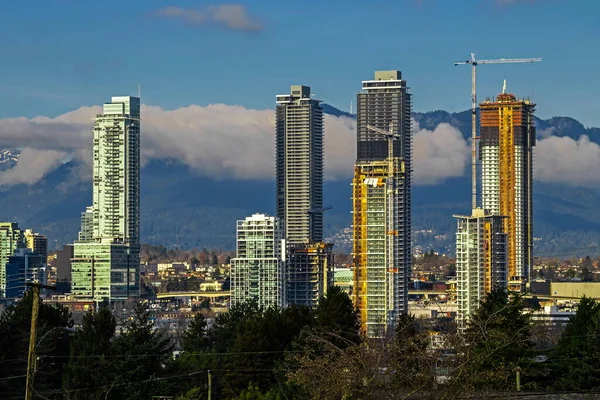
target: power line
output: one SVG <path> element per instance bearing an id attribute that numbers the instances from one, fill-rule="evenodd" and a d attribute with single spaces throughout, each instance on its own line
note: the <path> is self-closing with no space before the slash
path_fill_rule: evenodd
<path id="1" fill-rule="evenodd" d="M 293 353 L 302 353 L 302 350 L 277 350 L 275 351 L 260 351 L 238 352 L 218 352 L 214 353 L 192 352 L 184 352 L 181 354 L 190 355 L 219 356 L 240 355 L 274 354 Z M 40 357 L 47 358 L 131 358 L 154 357 L 165 357 L 165 354 L 140 354 L 138 355 L 63 355 L 65 356 L 57 355 L 40 355 Z"/>
<path id="2" fill-rule="evenodd" d="M 27 360 L 27 357 L 22 357 L 20 358 L 4 360 L 0 360 L 0 363 L 6 363 L 18 361 L 25 360 Z"/>
<path id="3" fill-rule="evenodd" d="M 164 377 L 158 377 L 135 381 L 129 381 L 120 383 L 116 383 L 87 388 L 77 389 L 65 391 L 64 390 L 54 391 L 50 393 L 55 394 L 79 393 L 83 392 L 116 387 L 126 385 L 144 383 L 148 383 L 179 378 L 189 377 L 200 374 L 205 373 L 209 368 L 204 369 L 192 372 Z M 272 374 L 275 373 L 275 370 L 267 369 L 214 369 L 210 368 L 211 371 L 220 372 L 242 372 L 253 373 L 260 372 Z M 24 378 L 27 375 L 23 375 Z"/>
<path id="4" fill-rule="evenodd" d="M 20 378 L 24 378 L 28 375 L 25 374 L 24 375 L 12 376 L 0 378 L 0 381 L 5 380 L 16 379 Z"/>

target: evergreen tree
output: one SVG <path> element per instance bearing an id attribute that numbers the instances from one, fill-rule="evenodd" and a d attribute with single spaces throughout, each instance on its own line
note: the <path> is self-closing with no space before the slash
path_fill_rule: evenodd
<path id="1" fill-rule="evenodd" d="M 356 344 L 360 342 L 360 338 L 359 334 L 360 324 L 357 311 L 348 295 L 336 286 L 328 288 L 327 294 L 320 299 L 315 311 L 315 327 L 319 334 L 324 335 L 338 346 L 346 347 L 352 344 Z"/>
<path id="2" fill-rule="evenodd" d="M 534 350 L 531 335 L 532 325 L 530 315 L 524 312 L 525 305 L 521 297 L 517 295 L 509 296 L 505 290 L 495 290 L 488 294 L 481 303 L 477 311 L 471 316 L 465 333 L 466 347 L 464 351 L 467 357 L 465 368 L 458 369 L 458 379 L 464 379 L 470 383 L 473 388 L 489 388 L 504 389 L 514 387 L 514 376 L 516 367 L 522 368 L 524 383 L 527 379 L 528 369 L 533 364 Z"/>
<path id="3" fill-rule="evenodd" d="M 182 346 L 183 351 L 193 353 L 198 353 L 208 349 L 207 323 L 204 317 L 201 313 L 197 313 L 194 318 L 189 324 L 187 329 L 183 335 Z"/>
<path id="4" fill-rule="evenodd" d="M 107 307 L 102 307 L 96 312 L 91 311 L 84 315 L 81 328 L 77 330 L 71 345 L 71 354 L 68 366 L 63 382 L 64 389 L 69 395 L 70 400 L 99 398 L 108 390 L 104 387 L 112 383 L 111 378 L 114 372 L 113 367 L 113 358 L 112 341 L 114 337 L 116 328 L 116 319 Z"/>
<path id="5" fill-rule="evenodd" d="M 209 341 L 213 355 L 206 366 L 214 371 L 213 387 L 218 398 L 234 398 L 247 388 L 249 382 L 254 382 L 261 392 L 266 392 L 278 384 L 278 368 L 284 358 L 285 352 L 290 349 L 292 343 L 305 326 L 313 326 L 313 316 L 310 310 L 304 307 L 291 306 L 285 309 L 271 308 L 262 311 L 255 301 L 234 305 L 228 313 L 219 315 L 208 332 Z"/>
<path id="6" fill-rule="evenodd" d="M 61 377 L 67 361 L 69 352 L 69 336 L 68 329 L 73 326 L 71 315 L 66 307 L 45 304 L 40 298 L 38 314 L 37 337 L 37 343 L 36 350 L 38 358 L 36 366 L 35 385 L 36 390 L 48 394 L 61 389 Z M 25 293 L 24 298 L 5 309 L 0 318 L 0 393 L 11 393 L 16 396 L 24 395 L 29 341 L 31 324 L 31 315 L 33 299 L 33 290 Z"/>
<path id="7" fill-rule="evenodd" d="M 147 304 L 140 302 L 134 306 L 132 317 L 125 324 L 124 330 L 113 342 L 113 374 L 109 399 L 145 400 L 154 395 L 171 389 L 167 386 L 173 382 L 158 380 L 165 372 L 169 362 L 173 346 L 169 338 L 155 328 L 150 317 L 150 312 Z"/>
<path id="8" fill-rule="evenodd" d="M 240 400 L 283 400 L 284 398 L 283 396 L 272 389 L 265 393 L 261 392 L 261 391 L 257 385 L 251 382 L 247 389 L 241 392 L 240 396 L 237 398 Z"/>
<path id="9" fill-rule="evenodd" d="M 584 297 L 580 301 L 575 314 L 570 320 L 562 334 L 557 346 L 552 352 L 548 362 L 550 387 L 561 390 L 600 390 L 600 302 Z"/>

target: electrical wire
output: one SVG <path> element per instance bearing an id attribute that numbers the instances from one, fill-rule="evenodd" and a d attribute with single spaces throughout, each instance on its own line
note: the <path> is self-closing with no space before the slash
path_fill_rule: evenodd
<path id="1" fill-rule="evenodd" d="M 15 376 L 4 377 L 0 378 L 0 381 L 13 379 L 24 378 L 27 376 L 26 373 L 25 375 L 21 375 Z"/>
<path id="2" fill-rule="evenodd" d="M 278 350 L 276 351 L 261 351 L 239 352 L 218 352 L 214 353 L 192 352 L 184 352 L 181 354 L 190 355 L 219 356 L 240 355 L 276 354 L 291 353 L 301 353 L 301 350 Z M 113 358 L 132 358 L 155 357 L 165 357 L 165 354 L 151 354 L 129 355 L 66 355 L 62 356 L 50 355 L 43 355 L 44 358 Z"/>

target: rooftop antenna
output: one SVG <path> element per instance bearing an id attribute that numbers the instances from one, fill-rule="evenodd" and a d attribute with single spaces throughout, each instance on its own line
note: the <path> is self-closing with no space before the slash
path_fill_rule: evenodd
<path id="1" fill-rule="evenodd" d="M 506 94 L 507 87 L 507 83 L 506 79 L 504 79 L 503 86 L 503 88 L 502 93 L 505 94 Z"/>
<path id="2" fill-rule="evenodd" d="M 351 99 L 350 104 L 350 113 L 352 116 L 353 112 L 353 102 Z"/>
<path id="3" fill-rule="evenodd" d="M 142 84 L 138 83 L 138 98 L 141 98 L 141 85 Z"/>

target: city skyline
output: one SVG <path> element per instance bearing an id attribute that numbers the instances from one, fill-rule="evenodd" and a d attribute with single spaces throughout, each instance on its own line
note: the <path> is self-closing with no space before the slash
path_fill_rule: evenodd
<path id="1" fill-rule="evenodd" d="M 142 106 L 149 116 L 147 140 L 142 145 L 142 160 L 145 166 L 149 160 L 164 160 L 177 159 L 199 176 L 228 180 L 270 180 L 272 172 L 270 164 L 271 148 L 264 145 L 272 140 L 274 121 L 267 114 L 272 114 L 272 109 L 252 110 L 242 107 L 214 105 L 209 107 L 195 106 L 170 111 L 152 106 Z M 21 166 L 30 164 L 26 172 L 19 167 L 0 172 L 0 184 L 10 186 L 20 183 L 33 184 L 66 162 L 82 163 L 75 173 L 83 179 L 87 179 L 85 168 L 90 162 L 87 152 L 80 144 L 86 142 L 90 116 L 97 114 L 97 107 L 78 109 L 55 119 L 40 118 L 33 120 L 22 119 L 0 120 L 0 131 L 9 135 L 0 135 L 1 146 L 14 146 L 23 150 Z M 432 185 L 463 177 L 468 168 L 468 143 L 456 128 L 442 123 L 435 127 L 420 128 L 415 118 L 412 122 L 415 134 L 414 180 L 410 183 L 417 185 Z M 585 161 L 598 162 L 600 151 L 595 138 L 554 137 L 552 132 L 553 127 L 540 133 L 534 178 L 538 181 L 572 185 L 598 186 L 599 181 L 588 172 L 595 169 Z M 328 134 L 325 141 L 326 165 L 326 180 L 350 181 L 353 147 L 347 139 L 356 129 L 355 121 L 342 115 L 338 117 L 327 114 L 324 118 Z M 261 24 L 249 22 L 260 18 L 259 7 L 241 4 L 243 13 L 248 19 L 241 30 L 229 34 L 245 34 L 252 30 L 263 36 L 273 21 L 263 20 Z M 480 99 L 499 91 L 485 92 L 486 85 L 499 87 L 501 82 L 492 83 L 491 66 L 481 74 L 479 93 Z M 177 24 L 178 13 L 173 7 L 159 15 L 145 15 L 156 23 Z M 521 4 L 508 7 L 495 7 L 495 13 L 521 13 L 539 6 Z M 288 83 L 305 83 L 312 86 L 321 100 L 323 91 L 311 80 L 288 79 Z M 191 27 L 186 27 L 199 35 L 214 34 L 213 26 Z M 431 10 L 436 7 L 426 1 L 421 5 L 405 4 L 407 10 Z M 223 143 L 230 153 L 214 152 L 215 143 Z M 525 67 L 508 65 L 506 71 L 518 69 L 520 74 L 529 74 Z M 264 101 L 264 90 L 253 91 L 256 100 Z M 453 69 L 454 76 L 468 75 L 465 70 Z M 526 55 L 541 55 L 549 62 L 556 62 L 541 53 L 529 53 Z M 520 83 L 509 78 L 511 89 Z M 530 68 L 537 70 L 547 68 L 540 64 Z M 202 125 L 205 120 L 213 124 L 208 128 Z M 474 49 L 481 58 L 487 54 Z M 241 139 L 240 146 L 229 146 Z M 555 163 L 557 156 L 565 162 Z M 433 76 L 438 80 L 441 74 Z M 376 57 L 371 62 L 378 63 Z"/>
<path id="2" fill-rule="evenodd" d="M 312 2 L 160 0 L 87 2 L 28 0 L 1 6 L 0 21 L 4 60 L 0 88 L 0 394 L 26 398 L 139 400 L 146 399 L 247 398 L 308 399 L 424 397 L 441 398 L 597 396 L 597 339 L 600 323 L 600 122 L 597 98 L 600 57 L 592 51 L 600 38 L 600 3 L 589 0 L 375 0 L 355 4 L 338 0 Z"/>

